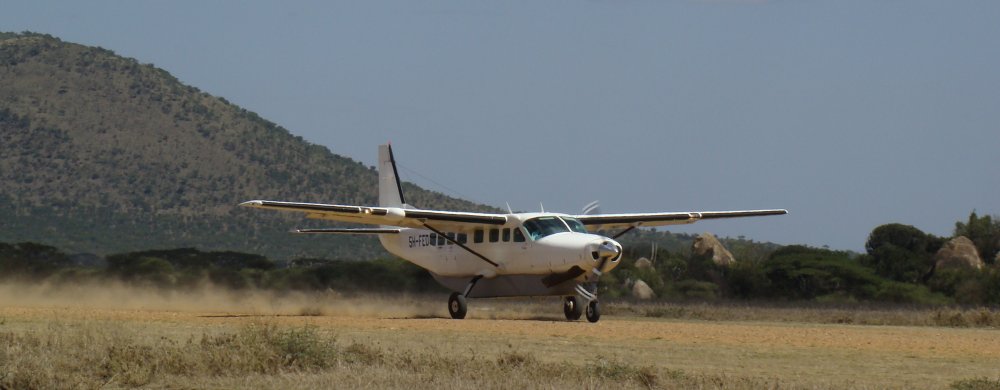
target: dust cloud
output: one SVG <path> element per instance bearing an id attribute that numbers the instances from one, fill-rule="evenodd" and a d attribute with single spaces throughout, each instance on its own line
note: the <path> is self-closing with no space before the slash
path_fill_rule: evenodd
<path id="1" fill-rule="evenodd" d="M 0 306 L 7 307 L 153 311 L 195 312 L 222 315 L 324 316 L 329 315 L 377 318 L 427 318 L 448 316 L 444 306 L 438 297 L 415 296 L 404 294 L 347 294 L 331 290 L 310 292 L 293 291 L 285 292 L 256 289 L 228 289 L 207 284 L 184 290 L 129 285 L 115 281 L 104 282 L 62 283 L 0 282 Z"/>

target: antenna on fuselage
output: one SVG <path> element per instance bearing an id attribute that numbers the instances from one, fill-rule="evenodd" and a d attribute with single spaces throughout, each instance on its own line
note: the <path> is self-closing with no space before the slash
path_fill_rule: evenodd
<path id="1" fill-rule="evenodd" d="M 541 213 L 544 213 L 545 212 L 543 203 L 541 201 L 540 204 Z"/>
<path id="2" fill-rule="evenodd" d="M 505 202 L 506 206 L 507 206 L 507 211 L 508 209 L 509 214 L 514 214 L 510 205 L 509 202 Z"/>

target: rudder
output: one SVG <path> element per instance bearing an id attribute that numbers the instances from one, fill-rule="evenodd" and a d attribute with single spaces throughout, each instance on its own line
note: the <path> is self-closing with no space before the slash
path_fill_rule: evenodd
<path id="1" fill-rule="evenodd" d="M 405 200 L 403 196 L 401 185 L 397 171 L 395 161 L 390 144 L 379 145 L 379 164 L 378 168 L 379 178 L 379 206 L 386 207 L 401 207 L 405 206 Z"/>

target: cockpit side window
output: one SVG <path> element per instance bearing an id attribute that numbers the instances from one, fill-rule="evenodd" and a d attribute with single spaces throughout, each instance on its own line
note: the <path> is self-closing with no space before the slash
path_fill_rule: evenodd
<path id="1" fill-rule="evenodd" d="M 520 228 L 514 228 L 513 231 L 513 241 L 516 242 L 525 242 L 525 237 L 522 232 Z"/>
<path id="2" fill-rule="evenodd" d="M 538 217 L 525 221 L 523 225 L 528 234 L 534 241 L 547 236 L 558 233 L 566 232 L 570 231 L 564 222 L 557 217 L 553 216 L 548 216 L 544 217 Z"/>
<path id="3" fill-rule="evenodd" d="M 568 226 L 572 231 L 580 233 L 588 233 L 586 227 L 578 219 L 570 217 L 561 217 L 562 219 Z"/>

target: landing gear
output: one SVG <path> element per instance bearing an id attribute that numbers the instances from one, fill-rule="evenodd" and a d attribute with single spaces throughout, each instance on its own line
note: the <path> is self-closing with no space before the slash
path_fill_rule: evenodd
<path id="1" fill-rule="evenodd" d="M 582 306 L 579 304 L 579 300 L 574 296 L 569 296 L 564 298 L 564 312 L 566 319 L 570 321 L 574 321 L 579 320 L 582 314 L 583 310 Z"/>
<path id="2" fill-rule="evenodd" d="M 466 315 L 467 311 L 467 304 L 465 296 L 462 294 L 457 292 L 453 292 L 450 296 L 448 306 L 449 313 L 453 319 L 464 319 Z"/>
<path id="3" fill-rule="evenodd" d="M 588 321 L 592 323 L 596 323 L 600 319 L 600 315 L 599 304 L 597 300 L 591 300 L 587 306 L 586 311 L 586 317 Z"/>
<path id="4" fill-rule="evenodd" d="M 476 283 L 484 276 L 481 275 L 477 275 L 468 283 L 463 293 L 454 292 L 450 295 L 448 307 L 449 313 L 453 319 L 464 319 L 467 312 L 467 302 L 466 298 L 471 292 Z"/>

